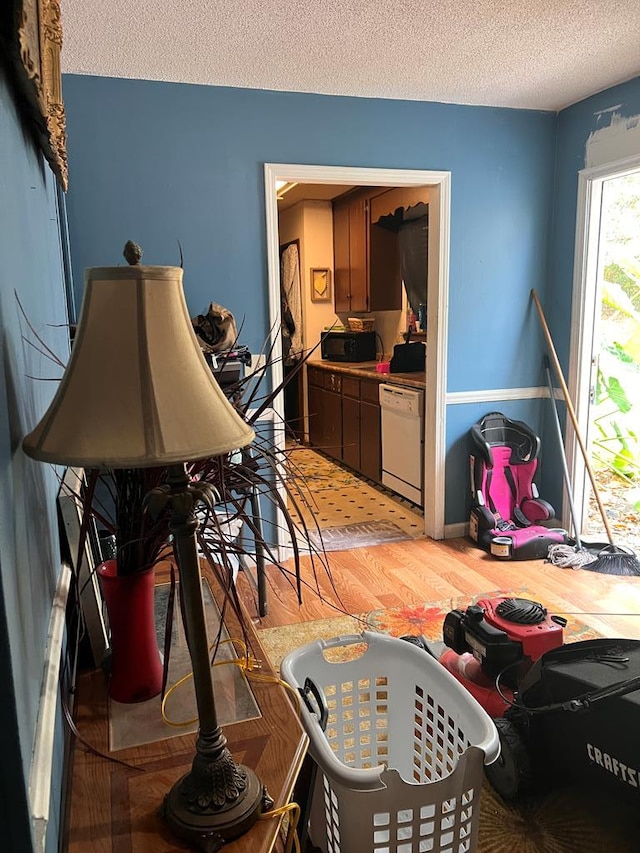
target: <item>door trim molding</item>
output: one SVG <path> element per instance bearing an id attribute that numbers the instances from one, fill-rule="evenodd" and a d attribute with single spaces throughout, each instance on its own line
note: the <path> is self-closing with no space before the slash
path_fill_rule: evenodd
<path id="1" fill-rule="evenodd" d="M 570 344 L 570 355 L 567 384 L 581 435 L 587 439 L 590 384 L 590 364 L 593 347 L 593 323 L 597 290 L 597 275 L 602 189 L 604 181 L 640 170 L 640 155 L 584 169 L 578 172 L 578 181 Z M 586 469 L 574 431 L 567 427 L 565 438 L 568 466 L 578 524 L 582 524 L 587 490 Z M 566 493 L 563 498 L 562 521 L 565 527 L 570 517 L 570 507 Z"/>
<path id="2" fill-rule="evenodd" d="M 425 414 L 425 456 L 424 533 L 435 539 L 442 539 L 445 532 L 444 523 L 446 404 L 450 224 L 451 173 L 447 171 L 416 170 L 264 163 L 267 258 L 269 290 L 270 340 L 273 354 L 272 379 L 275 385 L 281 382 L 283 373 L 281 364 L 278 235 L 278 216 L 276 196 L 276 181 L 395 187 L 408 186 L 428 186 L 436 190 L 434 202 L 430 206 L 428 276 L 430 284 L 427 297 L 427 336 Z M 280 424 L 284 422 L 283 399 L 281 394 L 274 404 Z M 286 549 L 288 543 L 284 541 L 284 526 L 278 522 L 279 546 Z M 277 446 L 284 446 L 284 427 L 276 431 Z"/>

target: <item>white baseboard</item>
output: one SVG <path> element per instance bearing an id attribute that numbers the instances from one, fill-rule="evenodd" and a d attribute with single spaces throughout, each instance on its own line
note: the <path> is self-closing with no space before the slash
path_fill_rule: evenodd
<path id="1" fill-rule="evenodd" d="M 71 577 L 71 568 L 65 562 L 61 569 L 55 594 L 51 609 L 38 714 L 29 781 L 29 793 L 31 813 L 33 848 L 35 853 L 41 853 L 45 850 L 50 808 L 55 724 L 55 719 L 59 696 L 59 676 L 65 628 L 65 615 Z"/>
<path id="2" fill-rule="evenodd" d="M 468 533 L 468 522 L 457 523 L 445 525 L 444 532 L 444 538 L 447 539 L 467 537 Z"/>

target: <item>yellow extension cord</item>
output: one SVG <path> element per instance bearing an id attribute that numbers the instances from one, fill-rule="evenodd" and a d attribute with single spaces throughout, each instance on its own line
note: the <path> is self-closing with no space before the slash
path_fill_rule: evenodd
<path id="1" fill-rule="evenodd" d="M 278 677 L 256 672 L 262 664 L 248 654 L 246 646 L 242 640 L 236 639 L 227 639 L 218 644 L 236 643 L 241 647 L 244 657 L 214 662 L 211 667 L 234 665 L 242 669 L 249 680 L 278 684 L 286 688 L 295 698 L 297 711 L 300 712 L 300 699 L 297 691 L 284 681 Z M 259 820 L 270 819 L 291 813 L 287 834 L 285 853 L 291 853 L 295 846 L 296 853 L 302 853 L 296 829 L 300 815 L 300 807 L 295 801 L 261 814 Z M 161 704 L 161 712 L 163 721 L 168 725 L 175 728 L 185 727 L 198 722 L 198 717 L 184 721 L 173 721 L 166 714 L 165 707 L 167 701 L 173 692 L 184 683 L 193 677 L 192 670 L 170 687 L 164 697 Z M 213 649 L 213 643 L 209 651 Z"/>
<path id="2" fill-rule="evenodd" d="M 300 805 L 294 802 L 289 803 L 289 804 L 262 814 L 259 819 L 263 820 L 281 816 L 290 812 L 292 813 L 287 831 L 286 844 L 284 853 L 290 853 L 295 846 L 295 853 L 301 853 L 300 843 L 298 837 L 296 829 L 300 815 Z"/>

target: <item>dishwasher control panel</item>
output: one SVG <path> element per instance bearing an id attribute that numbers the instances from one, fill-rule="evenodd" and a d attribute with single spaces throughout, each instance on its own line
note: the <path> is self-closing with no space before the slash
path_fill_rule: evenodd
<path id="1" fill-rule="evenodd" d="M 412 416 L 421 418 L 423 414 L 421 410 L 423 402 L 423 395 L 420 391 L 392 385 L 381 384 L 379 391 L 379 400 L 382 407 L 405 413 Z"/>

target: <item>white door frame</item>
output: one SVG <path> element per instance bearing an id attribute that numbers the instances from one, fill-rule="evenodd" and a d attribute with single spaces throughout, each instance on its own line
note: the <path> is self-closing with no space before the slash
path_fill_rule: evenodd
<path id="1" fill-rule="evenodd" d="M 428 186 L 434 189 L 435 201 L 430 205 L 426 353 L 424 530 L 425 534 L 435 539 L 444 538 L 446 402 L 450 222 L 450 195 L 451 173 L 443 171 L 389 169 L 266 163 L 264 167 L 271 344 L 273 353 L 272 376 L 274 387 L 282 381 L 281 342 L 279 333 L 281 325 L 280 275 L 276 181 L 323 184 L 402 187 L 407 186 Z M 274 403 L 276 422 L 284 423 L 283 397 L 282 393 Z M 278 518 L 279 547 L 287 548 L 284 526 Z M 276 441 L 279 447 L 284 447 L 284 430 L 276 428 Z"/>
<path id="2" fill-rule="evenodd" d="M 604 181 L 640 170 L 640 155 L 635 156 L 585 169 L 578 172 L 578 188 L 575 247 L 569 369 L 567 383 L 582 438 L 588 437 L 591 373 L 591 361 L 594 343 L 593 336 L 598 288 L 597 276 L 602 196 L 602 190 Z M 587 490 L 586 468 L 573 429 L 566 432 L 566 445 L 577 523 L 581 531 L 583 525 Z M 563 503 L 563 522 L 565 526 L 570 517 L 569 503 L 566 494 Z"/>

